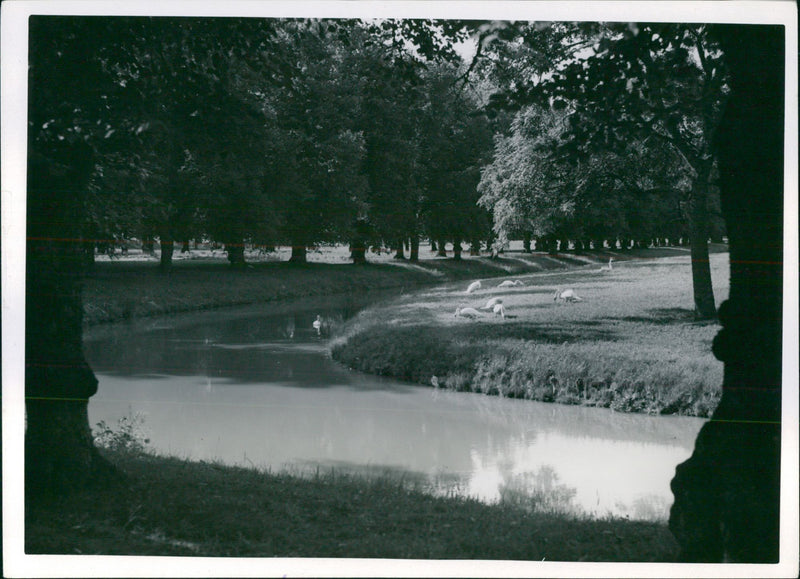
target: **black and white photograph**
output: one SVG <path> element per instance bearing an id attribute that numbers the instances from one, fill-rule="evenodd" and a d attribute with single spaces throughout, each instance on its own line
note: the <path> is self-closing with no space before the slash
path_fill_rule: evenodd
<path id="1" fill-rule="evenodd" d="M 797 8 L 793 2 L 378 2 L 69 2 L 10 0 L 2 5 L 2 456 L 4 577 L 264 576 L 797 577 L 798 571 L 798 369 Z"/>

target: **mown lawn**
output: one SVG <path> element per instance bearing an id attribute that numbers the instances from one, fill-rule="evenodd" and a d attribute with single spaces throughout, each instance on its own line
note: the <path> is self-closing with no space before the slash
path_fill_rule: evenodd
<path id="1" fill-rule="evenodd" d="M 338 252 L 317 256 L 328 261 L 296 265 L 285 262 L 265 261 L 253 263 L 242 269 L 231 268 L 223 256 L 212 259 L 188 259 L 175 261 L 170 271 L 162 272 L 156 260 L 133 261 L 127 260 L 97 261 L 86 279 L 83 292 L 84 320 L 88 325 L 181 312 L 214 309 L 222 307 L 343 294 L 357 294 L 390 289 L 405 291 L 419 287 L 445 283 L 450 281 L 523 274 L 541 271 L 554 271 L 583 266 L 609 258 L 606 254 L 576 256 L 572 254 L 547 255 L 539 253 L 529 254 L 510 252 L 497 259 L 464 255 L 464 259 L 438 258 L 426 250 L 421 252 L 422 259 L 417 263 L 388 259 L 384 255 L 381 260 L 358 266 L 341 262 L 343 255 L 340 247 Z M 686 250 L 666 248 L 649 250 L 631 250 L 630 255 L 647 256 L 664 255 Z"/>
<path id="2" fill-rule="evenodd" d="M 567 271 L 515 276 L 527 285 L 508 288 L 497 287 L 501 279 L 483 280 L 482 289 L 467 295 L 467 283 L 449 284 L 405 295 L 362 312 L 346 326 L 331 348 L 334 358 L 359 371 L 390 376 L 425 385 L 550 402 L 608 407 L 621 411 L 709 416 L 719 401 L 723 365 L 711 355 L 711 343 L 718 329 L 716 322 L 699 321 L 694 318 L 689 256 L 652 260 L 616 261 L 613 271 L 601 273 L 596 266 L 588 266 Z M 720 253 L 711 256 L 712 274 L 718 304 L 728 296 L 728 255 Z M 457 307 L 481 308 L 491 297 L 501 297 L 507 314 L 504 319 L 487 311 L 475 320 L 453 316 Z M 583 301 L 575 303 L 554 302 L 555 289 L 573 288 Z"/>
<path id="3" fill-rule="evenodd" d="M 487 505 L 468 498 L 436 498 L 415 488 L 415 482 L 389 475 L 367 477 L 328 471 L 306 478 L 139 453 L 119 451 L 106 454 L 125 476 L 125 481 L 101 489 L 28 505 L 26 519 L 26 553 L 35 554 L 181 555 L 186 556 L 391 558 L 402 559 L 500 559 L 530 561 L 674 562 L 677 547 L 665 524 L 634 522 L 623 519 L 597 520 L 537 512 L 511 505 Z"/>

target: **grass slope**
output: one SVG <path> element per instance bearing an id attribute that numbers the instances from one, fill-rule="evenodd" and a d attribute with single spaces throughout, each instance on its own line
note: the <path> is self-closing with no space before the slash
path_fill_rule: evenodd
<path id="1" fill-rule="evenodd" d="M 414 293 L 363 311 L 345 327 L 331 349 L 334 358 L 354 369 L 427 385 L 437 382 L 440 387 L 542 401 L 608 407 L 621 411 L 709 416 L 719 400 L 723 366 L 711 354 L 711 342 L 719 327 L 714 323 L 694 320 L 690 263 L 688 256 L 655 260 L 619 261 L 611 273 L 600 273 L 596 267 L 523 276 L 526 286 L 499 289 L 497 280 L 485 282 L 481 290 L 467 295 L 463 284 L 450 284 Z M 457 306 L 481 307 L 491 297 L 502 297 L 508 316 L 505 320 L 488 312 L 474 320 L 453 316 Z M 712 255 L 712 274 L 718 304 L 728 296 L 728 254 Z M 555 289 L 573 288 L 584 301 L 577 303 L 553 302 Z"/>
<path id="2" fill-rule="evenodd" d="M 26 553 L 35 554 L 178 555 L 186 556 L 315 557 L 446 559 L 490 559 L 568 561 L 642 562 L 675 561 L 677 547 L 666 525 L 614 519 L 597 520 L 534 512 L 511 505 L 488 505 L 466 498 L 436 498 L 414 488 L 409 482 L 389 475 L 370 478 L 328 472 L 307 478 L 129 452 L 117 451 L 108 456 L 126 476 L 125 482 L 27 506 Z"/>
<path id="3" fill-rule="evenodd" d="M 461 260 L 432 257 L 429 251 L 420 252 L 425 258 L 416 263 L 389 259 L 361 266 L 342 263 L 341 251 L 323 257 L 330 262 L 316 262 L 300 265 L 270 261 L 253 263 L 240 270 L 230 268 L 224 259 L 187 259 L 174 262 L 171 270 L 162 273 L 156 260 L 144 261 L 117 260 L 96 262 L 84 285 L 84 320 L 87 325 L 181 312 L 309 297 L 321 297 L 344 293 L 361 294 L 370 291 L 392 289 L 406 290 L 417 287 L 451 281 L 560 270 L 609 259 L 606 254 L 579 256 L 564 254 L 553 256 L 539 253 L 529 254 L 509 252 L 499 259 L 466 256 Z M 686 250 L 666 248 L 657 250 L 631 250 L 630 255 L 645 255 L 672 254 Z"/>

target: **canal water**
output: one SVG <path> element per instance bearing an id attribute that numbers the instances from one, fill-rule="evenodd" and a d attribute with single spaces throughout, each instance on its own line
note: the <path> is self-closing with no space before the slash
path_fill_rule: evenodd
<path id="1" fill-rule="evenodd" d="M 669 486 L 676 465 L 689 457 L 703 419 L 622 414 L 605 409 L 575 407 L 438 390 L 350 371 L 330 359 L 325 332 L 353 312 L 309 308 L 277 310 L 265 306 L 185 315 L 93 328 L 85 333 L 85 352 L 100 381 L 99 392 L 89 401 L 90 424 L 102 421 L 113 427 L 121 417 L 139 416 L 150 447 L 158 452 L 196 460 L 217 460 L 228 464 L 302 473 L 332 470 L 383 476 L 401 476 L 436 494 L 467 494 L 491 503 L 501 499 L 546 510 L 587 513 L 598 518 L 609 514 L 643 520 L 666 520 L 672 499 Z M 312 325 L 318 314 L 322 319 L 321 336 Z"/>

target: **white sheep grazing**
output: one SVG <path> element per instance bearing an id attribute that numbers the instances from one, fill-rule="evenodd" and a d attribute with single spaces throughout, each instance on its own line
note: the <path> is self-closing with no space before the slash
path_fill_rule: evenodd
<path id="1" fill-rule="evenodd" d="M 475 281 L 469 285 L 466 291 L 467 295 L 477 290 L 481 289 L 482 286 L 480 281 Z"/>
<path id="2" fill-rule="evenodd" d="M 574 291 L 573 289 L 567 289 L 562 291 L 557 289 L 554 295 L 554 301 L 558 301 L 560 299 L 566 302 L 578 302 L 583 301 Z"/>
<path id="3" fill-rule="evenodd" d="M 502 282 L 496 287 L 504 287 L 502 288 L 509 287 L 523 286 L 526 284 L 520 280 L 506 280 Z"/>
<path id="4" fill-rule="evenodd" d="M 493 310 L 494 306 L 498 304 L 502 304 L 503 303 L 503 299 L 499 297 L 492 297 L 494 298 L 490 298 L 487 302 L 486 305 L 480 308 L 482 310 Z"/>
<path id="5" fill-rule="evenodd" d="M 500 315 L 504 320 L 505 318 L 505 309 L 502 303 L 497 303 L 499 304 L 494 305 L 493 311 L 495 315 Z"/>
<path id="6" fill-rule="evenodd" d="M 467 308 L 462 308 L 458 307 L 453 317 L 463 317 L 473 319 L 481 316 L 480 312 L 479 312 L 473 308 L 465 307 Z"/>

